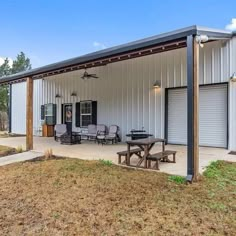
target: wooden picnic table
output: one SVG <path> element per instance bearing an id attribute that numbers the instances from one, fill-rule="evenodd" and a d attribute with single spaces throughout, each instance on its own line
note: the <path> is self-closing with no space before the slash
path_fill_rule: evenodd
<path id="1" fill-rule="evenodd" d="M 137 146 L 145 153 L 142 155 L 140 155 L 140 160 L 137 165 L 136 167 L 140 167 L 141 164 L 144 160 L 144 168 L 147 168 L 147 159 L 146 159 L 150 154 L 151 149 L 152 149 L 155 144 L 156 143 L 161 142 L 162 144 L 162 152 L 166 151 L 165 150 L 165 144 L 166 140 L 164 139 L 157 138 L 151 137 L 148 138 L 135 140 L 127 141 L 127 162 L 126 164 L 130 166 L 130 160 L 131 154 L 130 149 L 131 151 L 131 146 Z"/>

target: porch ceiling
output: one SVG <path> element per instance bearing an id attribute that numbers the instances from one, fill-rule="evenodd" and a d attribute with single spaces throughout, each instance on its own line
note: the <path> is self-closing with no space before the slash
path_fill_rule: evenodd
<path id="1" fill-rule="evenodd" d="M 192 26 L 177 30 L 151 37 L 103 50 L 67 60 L 38 68 L 8 76 L 0 79 L 0 84 L 13 83 L 25 80 L 26 77 L 33 77 L 33 79 L 37 79 L 56 74 L 87 68 L 100 66 L 122 60 L 126 60 L 134 58 L 148 55 L 165 51 L 172 50 L 179 48 L 186 47 L 186 40 L 187 36 L 192 35 L 199 35 L 204 34 L 208 36 L 210 41 L 211 40 L 230 39 L 233 35 L 228 31 L 212 29 L 196 26 Z"/>

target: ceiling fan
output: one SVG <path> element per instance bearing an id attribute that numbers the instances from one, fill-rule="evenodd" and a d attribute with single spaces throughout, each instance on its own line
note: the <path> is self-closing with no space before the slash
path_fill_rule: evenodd
<path id="1" fill-rule="evenodd" d="M 95 74 L 90 74 L 85 70 L 84 74 L 82 75 L 81 79 L 85 80 L 93 78 L 97 78 L 95 79 L 100 78 Z"/>

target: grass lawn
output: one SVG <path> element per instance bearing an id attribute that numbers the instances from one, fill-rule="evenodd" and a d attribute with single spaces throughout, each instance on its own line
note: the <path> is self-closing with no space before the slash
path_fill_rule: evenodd
<path id="1" fill-rule="evenodd" d="M 0 221 L 1 235 L 235 235 L 236 229 L 236 163 L 216 162 L 210 166 L 200 182 L 192 185 L 181 184 L 181 178 L 175 178 L 163 173 L 121 168 L 104 161 L 85 161 L 72 159 L 49 160 L 21 163 L 0 167 Z"/>
<path id="2" fill-rule="evenodd" d="M 17 151 L 13 148 L 5 146 L 0 145 L 0 157 L 6 156 L 9 155 L 17 153 L 15 152 Z"/>

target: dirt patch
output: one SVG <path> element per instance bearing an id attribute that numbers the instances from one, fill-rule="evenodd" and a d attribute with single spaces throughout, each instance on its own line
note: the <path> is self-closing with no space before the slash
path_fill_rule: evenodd
<path id="1" fill-rule="evenodd" d="M 15 154 L 16 153 L 16 149 L 9 147 L 0 145 L 0 157 L 2 157 Z"/>
<path id="2" fill-rule="evenodd" d="M 97 161 L 84 161 L 73 159 L 60 159 L 56 160 L 40 160 L 9 165 L 0 168 L 0 221 L 1 235 L 233 235 L 236 231 L 236 164 L 222 162 L 217 166 L 210 170 L 208 175 L 202 177 L 200 182 L 192 185 L 178 184 L 170 180 L 169 175 L 156 172 L 150 172 L 139 170 L 127 169 Z"/>

